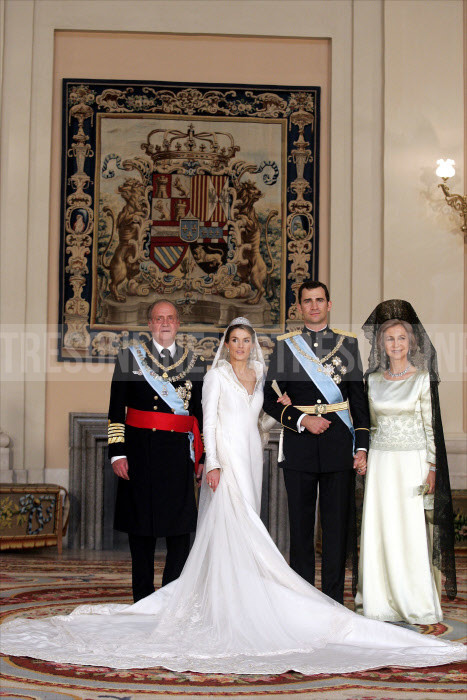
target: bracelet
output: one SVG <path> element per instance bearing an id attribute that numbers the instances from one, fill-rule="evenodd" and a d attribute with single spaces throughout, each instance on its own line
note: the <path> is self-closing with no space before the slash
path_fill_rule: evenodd
<path id="1" fill-rule="evenodd" d="M 434 472 L 436 472 L 436 466 L 434 465 L 430 465 L 429 470 L 429 471 Z"/>

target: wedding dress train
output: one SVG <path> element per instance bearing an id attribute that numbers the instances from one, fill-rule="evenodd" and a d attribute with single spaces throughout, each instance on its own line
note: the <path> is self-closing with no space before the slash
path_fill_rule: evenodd
<path id="1" fill-rule="evenodd" d="M 201 491 L 198 526 L 194 545 L 180 578 L 133 605 L 86 605 L 76 608 L 70 615 L 31 620 L 18 618 L 1 627 L 1 651 L 10 655 L 29 656 L 57 662 L 105 666 L 122 669 L 161 666 L 174 671 L 193 671 L 208 673 L 275 674 L 293 670 L 306 674 L 343 673 L 385 666 L 423 667 L 464 660 L 466 651 L 462 645 L 446 642 L 392 625 L 368 619 L 351 612 L 314 588 L 290 569 L 271 539 L 259 516 L 262 472 L 262 449 L 258 423 L 262 403 L 263 366 L 256 362 L 257 384 L 251 396 L 238 381 L 229 363 L 221 360 L 206 376 L 203 392 L 204 430 L 208 469 L 219 465 L 222 469 L 219 486 L 214 493 L 207 487 L 204 476 Z"/>

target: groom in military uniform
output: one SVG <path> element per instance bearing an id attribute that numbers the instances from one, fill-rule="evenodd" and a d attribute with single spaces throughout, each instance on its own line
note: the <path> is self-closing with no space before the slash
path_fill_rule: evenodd
<path id="1" fill-rule="evenodd" d="M 338 602 L 343 603 L 345 564 L 349 531 L 354 514 L 355 497 L 354 472 L 362 474 L 366 471 L 366 456 L 369 444 L 369 416 L 356 335 L 328 327 L 328 314 L 332 305 L 326 285 L 315 280 L 301 284 L 298 297 L 304 325 L 302 330 L 280 336 L 270 362 L 265 389 L 264 410 L 283 425 L 284 477 L 288 500 L 290 529 L 290 566 L 314 586 L 315 573 L 314 532 L 318 487 L 322 533 L 322 591 Z M 277 388 L 290 397 L 292 404 L 285 407 L 277 401 Z"/>
<path id="2" fill-rule="evenodd" d="M 205 360 L 175 344 L 175 338 L 180 324 L 177 310 L 171 302 L 159 301 L 148 308 L 148 325 L 152 335 L 151 343 L 136 343 L 120 352 L 117 360 L 111 386 L 108 433 L 109 453 L 115 474 L 119 477 L 114 524 L 115 529 L 128 533 L 132 562 L 132 585 L 134 602 L 154 592 L 154 557 L 157 538 L 166 537 L 167 554 L 162 585 L 169 583 L 180 575 L 189 553 L 191 532 L 195 531 L 197 514 L 193 473 L 203 451 L 200 430 L 202 423 L 201 395 L 203 378 L 206 371 Z"/>

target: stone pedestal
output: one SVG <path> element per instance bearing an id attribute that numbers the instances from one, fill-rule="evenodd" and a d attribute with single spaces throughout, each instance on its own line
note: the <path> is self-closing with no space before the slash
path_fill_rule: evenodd
<path id="1" fill-rule="evenodd" d="M 0 430 L 0 482 L 5 483 L 14 483 L 14 475 L 13 470 L 11 467 L 11 458 L 10 437 L 4 432 Z"/>
<path id="2" fill-rule="evenodd" d="M 451 489 L 456 490 L 467 490 L 467 441 L 465 433 L 456 435 L 446 435 L 446 448 L 449 468 Z"/>
<path id="3" fill-rule="evenodd" d="M 44 471 L 42 468 L 26 470 L 27 469 L 17 469 L 12 466 L 12 447 L 10 444 L 10 438 L 7 433 L 0 431 L 0 483 L 7 484 L 19 484 L 34 483 L 39 484 L 44 483 Z"/>

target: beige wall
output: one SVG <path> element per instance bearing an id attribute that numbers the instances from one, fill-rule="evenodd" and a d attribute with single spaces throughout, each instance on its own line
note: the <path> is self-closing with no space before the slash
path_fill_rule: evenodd
<path id="1" fill-rule="evenodd" d="M 385 77 L 384 236 L 384 271 L 383 296 L 387 298 L 402 297 L 410 300 L 428 328 L 438 351 L 442 382 L 440 390 L 445 424 L 449 432 L 460 433 L 463 428 L 462 366 L 464 359 L 465 345 L 462 341 L 464 282 L 464 244 L 457 215 L 452 215 L 444 202 L 432 172 L 438 158 L 450 156 L 456 161 L 457 171 L 452 187 L 454 192 L 463 192 L 463 116 L 462 3 L 432 1 L 423 4 L 423 31 L 416 30 L 420 25 L 420 8 L 417 3 L 395 2 L 386 4 L 385 13 L 386 58 Z"/>
<path id="2" fill-rule="evenodd" d="M 67 0 L 0 0 L 5 29 L 2 97 L 0 215 L 1 234 L 0 287 L 0 321 L 3 331 L 33 331 L 33 324 L 56 324 L 57 314 L 58 227 L 57 186 L 58 180 L 57 127 L 50 128 L 59 108 L 56 88 L 61 42 L 68 41 L 67 76 L 112 77 L 107 71 L 118 67 L 118 77 L 294 83 L 315 83 L 316 50 L 331 41 L 331 83 L 328 118 L 330 141 L 329 206 L 330 219 L 329 274 L 334 302 L 333 323 L 358 328 L 371 308 L 384 297 L 401 296 L 410 299 L 441 344 L 449 338 L 441 356 L 443 415 L 446 429 L 455 444 L 463 440 L 461 390 L 464 269 L 462 263 L 464 249 L 457 222 L 445 209 L 433 171 L 437 157 L 453 156 L 459 167 L 453 191 L 463 191 L 462 0 L 276 0 L 189 0 L 169 1 Z M 0 402 L 2 428 L 13 437 L 15 466 L 41 470 L 47 464 L 46 478 L 66 482 L 67 413 L 72 410 L 105 410 L 111 368 L 78 367 L 77 372 L 51 361 L 52 351 L 42 342 L 37 352 L 37 366 L 21 365 L 20 340 L 11 343 L 15 360 L 7 375 Z M 111 38 L 96 67 L 88 50 L 99 36 L 87 37 L 85 31 L 107 32 L 188 33 L 189 39 L 140 36 L 136 55 L 115 53 L 113 41 L 133 41 L 129 35 Z M 159 68 L 143 56 L 161 48 L 166 40 L 178 49 L 162 57 Z M 205 62 L 205 46 L 216 47 L 216 61 Z M 215 73 L 220 55 L 230 71 L 219 76 Z M 68 37 L 53 32 L 74 30 Z M 233 47 L 228 56 L 222 53 L 225 46 Z M 226 35 L 207 38 L 199 34 Z"/>

